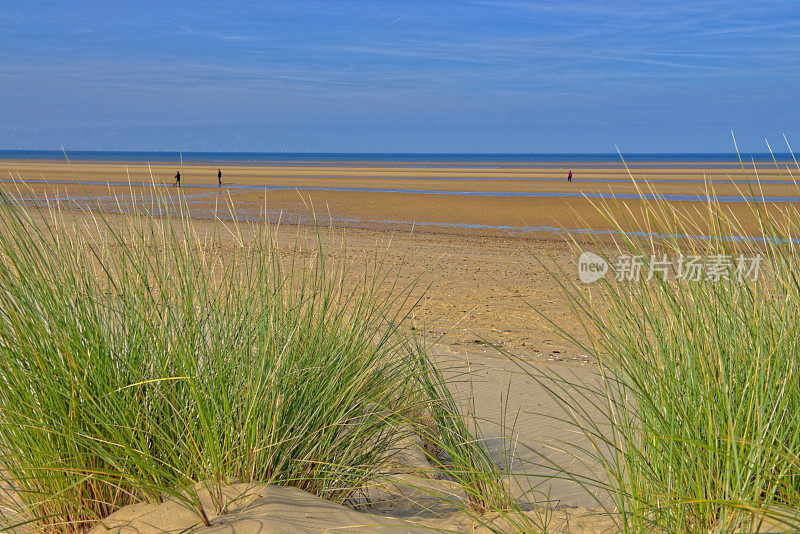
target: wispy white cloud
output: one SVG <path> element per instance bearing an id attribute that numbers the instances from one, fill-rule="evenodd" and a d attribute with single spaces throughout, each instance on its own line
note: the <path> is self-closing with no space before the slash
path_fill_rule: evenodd
<path id="1" fill-rule="evenodd" d="M 775 36 L 775 30 L 796 29 L 800 29 L 800 21 L 795 20 L 778 23 L 744 24 L 739 24 L 728 27 L 717 28 L 709 30 L 699 31 L 698 35 L 714 36 L 721 35 L 746 34 L 768 33 Z M 797 33 L 790 35 L 797 38 Z"/>
<path id="2" fill-rule="evenodd" d="M 518 0 L 401 0 L 393 2 L 298 0 L 294 2 L 256 1 L 227 5 L 199 0 L 189 16 L 178 4 L 113 5 L 87 0 L 103 17 L 62 6 L 43 11 L 23 6 L 0 12 L 0 96 L 8 124 L 66 124 L 80 112 L 93 127 L 111 119 L 156 124 L 163 116 L 187 124 L 200 124 L 217 116 L 236 117 L 237 121 L 305 117 L 310 125 L 315 114 L 337 113 L 339 121 L 358 116 L 362 124 L 377 116 L 389 117 L 411 129 L 418 122 L 433 128 L 430 117 L 479 117 L 478 127 L 496 125 L 495 117 L 539 116 L 530 110 L 547 111 L 555 119 L 587 114 L 602 107 L 607 115 L 660 102 L 675 109 L 698 102 L 696 111 L 680 116 L 689 123 L 721 102 L 736 102 L 735 109 L 717 111 L 720 121 L 741 113 L 741 94 L 747 94 L 755 118 L 768 115 L 800 82 L 800 9 L 788 1 L 731 2 L 727 0 L 624 1 L 570 0 L 528 1 Z"/>

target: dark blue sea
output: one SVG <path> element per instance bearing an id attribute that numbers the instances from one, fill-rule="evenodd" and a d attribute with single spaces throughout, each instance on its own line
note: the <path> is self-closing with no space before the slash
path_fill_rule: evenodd
<path id="1" fill-rule="evenodd" d="M 224 164 L 279 164 L 283 165 L 360 163 L 365 164 L 391 164 L 411 166 L 438 166 L 456 164 L 481 167 L 526 165 L 591 164 L 605 165 L 622 163 L 619 153 L 574 153 L 508 154 L 474 153 L 310 153 L 208 152 L 170 152 L 104 151 L 14 150 L 0 150 L 0 160 L 20 160 L 81 161 L 85 162 L 100 161 L 154 163 L 197 163 Z M 659 162 L 690 166 L 714 164 L 738 163 L 740 156 L 735 153 L 637 153 L 622 155 L 627 163 L 646 163 Z M 773 155 L 768 153 L 742 153 L 741 158 L 744 162 L 773 163 Z M 774 158 L 780 163 L 792 163 L 794 158 L 788 153 L 775 153 Z"/>

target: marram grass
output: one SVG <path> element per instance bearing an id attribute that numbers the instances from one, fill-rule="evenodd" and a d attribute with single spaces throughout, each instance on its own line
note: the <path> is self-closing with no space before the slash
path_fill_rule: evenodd
<path id="1" fill-rule="evenodd" d="M 293 485 L 340 503 L 378 473 L 399 439 L 398 429 L 419 418 L 430 418 L 430 406 L 448 406 L 446 389 L 425 390 L 418 387 L 430 371 L 426 357 L 410 345 L 399 330 L 408 290 L 383 291 L 396 282 L 377 264 L 347 290 L 345 265 L 326 260 L 322 248 L 282 258 L 268 227 L 214 224 L 208 235 L 199 235 L 184 211 L 175 216 L 153 217 L 141 207 L 124 216 L 64 212 L 55 207 L 38 211 L 5 194 L 0 199 L 0 475 L 9 495 L 4 501 L 7 526 L 27 523 L 49 532 L 81 532 L 126 504 L 176 498 L 197 510 L 198 521 L 207 523 L 211 511 L 202 507 L 196 488 L 203 487 L 216 496 L 223 485 L 238 481 Z M 155 213 L 167 213 L 163 200 L 154 199 Z M 243 239 L 243 229 L 254 235 Z"/>
<path id="2" fill-rule="evenodd" d="M 641 258 L 645 265 L 640 280 L 617 280 L 612 269 L 606 277 L 589 288 L 576 280 L 576 274 L 556 267 L 552 272 L 584 328 L 585 338 L 571 340 L 597 357 L 602 379 L 596 386 L 525 367 L 562 400 L 568 417 L 586 435 L 588 446 L 574 451 L 577 457 L 597 467 L 598 477 L 570 475 L 598 495 L 608 495 L 604 507 L 616 518 L 621 532 L 746 532 L 761 529 L 796 531 L 800 526 L 800 249 L 800 213 L 794 203 L 776 207 L 759 202 L 755 180 L 747 194 L 749 211 L 740 220 L 715 198 L 711 187 L 706 206 L 693 214 L 662 201 L 643 201 L 642 212 L 625 212 L 614 201 L 596 205 L 617 232 L 617 245 L 574 243 L 576 254 L 586 250 L 601 253 L 613 268 L 618 255 Z M 696 282 L 657 275 L 649 279 L 648 262 L 665 255 L 673 266 L 689 256 L 734 258 L 730 276 L 717 279 L 704 271 Z M 738 256 L 761 257 L 758 278 L 734 276 Z M 756 222 L 759 234 L 743 240 L 745 218 Z M 797 188 L 789 174 L 786 188 Z"/>

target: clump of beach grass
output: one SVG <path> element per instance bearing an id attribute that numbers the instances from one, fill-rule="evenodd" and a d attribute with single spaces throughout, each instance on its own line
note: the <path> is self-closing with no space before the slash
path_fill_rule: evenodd
<path id="1" fill-rule="evenodd" d="M 421 436 L 424 442 L 432 445 L 424 451 L 433 468 L 456 482 L 465 493 L 467 513 L 482 522 L 481 517 L 488 513 L 500 512 L 514 508 L 517 502 L 504 479 L 498 461 L 494 459 L 484 444 L 485 440 L 474 417 L 474 401 L 469 402 L 465 413 L 458 406 L 450 393 L 448 382 L 440 371 L 425 355 L 425 345 L 417 339 L 415 344 L 420 367 L 426 370 L 419 373 L 418 390 L 428 398 L 437 400 L 428 404 L 428 421 L 417 421 L 417 434 Z M 457 507 L 465 508 L 462 504 L 453 502 Z"/>
<path id="2" fill-rule="evenodd" d="M 269 226 L 215 223 L 207 234 L 200 235 L 181 204 L 157 198 L 131 204 L 124 215 L 63 211 L 59 205 L 34 209 L 18 198 L 0 194 L 0 473 L 5 491 L 6 527 L 30 523 L 48 532 L 80 533 L 126 504 L 176 499 L 197 511 L 199 525 L 221 510 L 207 510 L 198 496 L 201 489 L 219 497 L 214 507 L 222 506 L 222 487 L 236 482 L 292 485 L 341 503 L 380 472 L 408 422 L 451 408 L 447 388 L 419 389 L 431 371 L 425 355 L 410 349 L 400 327 L 409 294 L 377 261 L 352 288 L 345 284 L 347 264 L 329 261 L 318 242 L 305 259 L 300 253 L 282 257 Z"/>
<path id="3" fill-rule="evenodd" d="M 597 358 L 601 379 L 594 386 L 519 362 L 563 403 L 564 415 L 587 439 L 585 448 L 565 443 L 585 465 L 594 465 L 598 476 L 581 476 L 554 465 L 554 476 L 570 478 L 604 498 L 598 499 L 624 532 L 740 532 L 767 529 L 794 531 L 800 527 L 800 270 L 800 213 L 794 204 L 770 205 L 761 201 L 756 178 L 746 190 L 748 224 L 717 200 L 711 186 L 704 208 L 690 211 L 659 200 L 643 200 L 641 211 L 628 210 L 611 200 L 595 205 L 614 229 L 615 244 L 572 241 L 576 254 L 589 250 L 603 257 L 611 268 L 607 276 L 590 287 L 580 283 L 575 274 L 557 266 L 550 270 L 583 327 L 583 335 L 575 337 L 553 323 L 564 336 Z M 713 275 L 703 266 L 699 278 L 680 279 L 657 271 L 651 278 L 649 268 L 651 260 L 685 268 L 694 256 L 704 265 L 723 262 L 724 276 Z M 640 277 L 627 269 L 631 260 L 642 264 Z M 797 188 L 790 170 L 785 177 L 788 188 Z M 755 220 L 759 234 L 746 235 Z M 625 266 L 615 270 L 622 256 Z"/>

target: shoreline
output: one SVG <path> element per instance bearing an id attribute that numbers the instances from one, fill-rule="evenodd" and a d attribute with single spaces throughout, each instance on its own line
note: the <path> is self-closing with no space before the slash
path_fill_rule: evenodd
<path id="1" fill-rule="evenodd" d="M 0 162 L 32 161 L 46 163 L 64 163 L 68 160 L 75 163 L 162 164 L 177 164 L 214 165 L 309 165 L 314 166 L 369 165 L 438 167 L 442 166 L 467 167 L 473 166 L 492 167 L 606 166 L 622 167 L 626 164 L 638 166 L 704 166 L 779 165 L 796 165 L 796 156 L 792 153 L 632 153 L 628 154 L 610 153 L 565 154 L 443 153 L 314 153 L 272 152 L 136 151 L 73 150 L 64 152 L 57 150 L 0 150 Z"/>
<path id="2" fill-rule="evenodd" d="M 325 225 L 392 231 L 412 231 L 445 235 L 465 235 L 518 238 L 527 241 L 557 241 L 573 234 L 580 242 L 612 242 L 614 226 L 596 209 L 606 204 L 615 216 L 630 215 L 642 221 L 645 205 L 640 196 L 672 198 L 689 219 L 708 210 L 705 198 L 709 181 L 729 211 L 743 224 L 740 235 L 759 238 L 760 229 L 743 197 L 749 196 L 747 181 L 754 175 L 733 167 L 708 172 L 667 167 L 629 168 L 637 181 L 632 181 L 625 169 L 588 169 L 574 166 L 574 182 L 566 182 L 566 169 L 465 169 L 456 167 L 413 169 L 370 165 L 365 167 L 307 165 L 211 166 L 185 163 L 181 190 L 194 214 L 202 218 L 221 216 L 253 221 L 265 218 L 294 222 L 313 221 Z M 0 160 L 0 189 L 33 199 L 84 198 L 77 208 L 91 207 L 92 198 L 104 209 L 113 208 L 118 199 L 149 195 L 153 185 L 165 186 L 156 194 L 175 195 L 179 190 L 169 187 L 177 167 L 172 165 L 129 165 L 113 162 L 52 164 L 35 161 L 13 162 Z M 758 170 L 760 186 L 754 194 L 776 202 L 768 208 L 776 213 L 790 205 L 783 199 L 800 200 L 800 189 L 785 170 Z M 223 169 L 223 187 L 217 187 L 216 168 Z M 710 235 L 713 229 L 699 227 L 696 233 Z M 661 200 L 649 200 L 655 207 Z"/>

